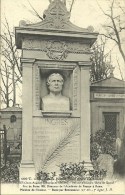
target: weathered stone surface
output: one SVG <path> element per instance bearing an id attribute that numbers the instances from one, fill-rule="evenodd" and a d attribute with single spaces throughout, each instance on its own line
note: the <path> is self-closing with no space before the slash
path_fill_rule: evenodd
<path id="1" fill-rule="evenodd" d="M 33 146 L 33 153 L 35 165 L 37 171 L 42 169 L 45 170 L 47 166 L 52 167 L 54 163 L 55 166 L 60 164 L 63 162 L 75 162 L 80 160 L 80 135 L 79 137 L 80 131 L 80 120 L 77 118 L 71 119 L 70 117 L 69 119 L 65 118 L 36 118 L 37 119 L 34 119 Z M 48 169 L 52 170 L 51 168 L 47 168 L 48 171 Z"/>
<path id="2" fill-rule="evenodd" d="M 113 170 L 114 160 L 112 156 L 108 154 L 100 154 L 100 155 L 97 160 L 97 165 L 99 170 L 103 170 L 102 169 L 107 171 L 106 176 L 107 179 L 111 179 L 113 176 Z"/>

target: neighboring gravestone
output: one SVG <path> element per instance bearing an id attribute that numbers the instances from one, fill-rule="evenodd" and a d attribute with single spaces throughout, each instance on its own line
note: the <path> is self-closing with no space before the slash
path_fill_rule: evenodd
<path id="1" fill-rule="evenodd" d="M 20 169 L 20 177 L 33 175 L 40 170 L 51 171 L 55 171 L 54 166 L 55 167 L 62 163 L 85 161 L 85 165 L 91 166 L 90 155 L 90 107 L 89 74 L 90 65 L 91 65 L 90 59 L 91 53 L 90 48 L 97 38 L 98 33 L 93 32 L 93 28 L 83 29 L 74 25 L 69 21 L 70 15 L 65 6 L 64 1 L 56 0 L 50 2 L 48 9 L 44 13 L 44 20 L 39 23 L 27 25 L 23 20 L 21 26 L 16 28 L 16 42 L 17 48 L 23 49 L 21 61 L 23 70 L 23 113 L 22 118 L 23 122 L 22 137 L 22 159 Z M 51 80 L 49 76 L 49 75 L 51 75 Z"/>
<path id="2" fill-rule="evenodd" d="M 100 154 L 100 155 L 97 160 L 97 165 L 99 170 L 103 170 L 102 169 L 106 171 L 106 178 L 108 179 L 112 179 L 113 175 L 113 172 L 114 160 L 112 156 L 108 154 Z"/>

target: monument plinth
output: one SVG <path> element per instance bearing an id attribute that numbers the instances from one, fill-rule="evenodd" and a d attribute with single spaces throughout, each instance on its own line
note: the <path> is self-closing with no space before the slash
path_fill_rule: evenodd
<path id="1" fill-rule="evenodd" d="M 62 0 L 55 0 L 50 3 L 48 8 L 44 13 L 44 20 L 36 24 L 27 24 L 24 22 L 20 23 L 21 27 L 16 27 L 16 42 L 17 48 L 22 49 L 22 55 L 21 62 L 23 70 L 23 115 L 22 146 L 23 144 L 22 153 L 22 159 L 20 169 L 20 177 L 27 176 L 28 171 L 35 175 L 35 173 L 41 170 L 47 171 L 56 170 L 57 165 L 68 162 L 74 162 L 85 161 L 88 167 L 91 163 L 90 158 L 90 100 L 89 81 L 90 55 L 91 55 L 90 48 L 95 41 L 98 34 L 94 32 L 92 28 L 85 29 L 77 27 L 69 21 L 70 15 L 66 8 Z"/>

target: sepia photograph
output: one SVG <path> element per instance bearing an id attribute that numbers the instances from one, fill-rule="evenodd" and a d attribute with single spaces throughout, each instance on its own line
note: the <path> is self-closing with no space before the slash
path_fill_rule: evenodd
<path id="1" fill-rule="evenodd" d="M 125 0 L 1 0 L 1 30 L 0 34 L 1 42 L 0 63 L 0 89 L 1 93 L 0 102 L 0 134 L 1 156 L 1 195 L 52 194 L 104 194 L 116 194 L 125 195 Z"/>

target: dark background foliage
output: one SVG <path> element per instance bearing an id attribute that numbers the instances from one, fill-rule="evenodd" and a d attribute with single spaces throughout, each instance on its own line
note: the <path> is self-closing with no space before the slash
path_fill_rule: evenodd
<path id="1" fill-rule="evenodd" d="M 105 154 L 109 154 L 113 157 L 117 156 L 116 155 L 116 146 L 115 148 L 116 136 L 112 134 L 114 133 L 104 130 L 99 130 L 93 135 L 92 133 L 91 138 L 91 160 L 96 160 L 98 157 L 100 153 Z"/>

